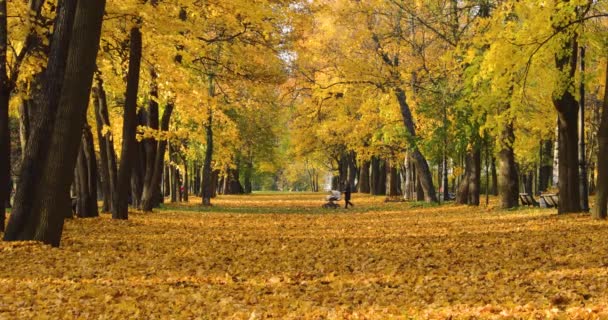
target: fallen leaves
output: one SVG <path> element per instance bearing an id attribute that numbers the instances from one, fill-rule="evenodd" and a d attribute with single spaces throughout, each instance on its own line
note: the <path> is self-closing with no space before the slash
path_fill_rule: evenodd
<path id="1" fill-rule="evenodd" d="M 489 213 L 482 209 L 452 206 L 413 208 L 401 203 L 382 204 L 379 198 L 358 196 L 354 199 L 358 206 L 353 210 L 321 210 L 319 195 L 258 195 L 247 197 L 226 197 L 216 200 L 215 211 L 197 212 L 197 206 L 179 206 L 151 214 L 132 213 L 128 222 L 106 218 L 67 221 L 62 247 L 55 249 L 31 242 L 0 244 L 0 318 L 103 319 L 145 318 L 206 319 L 226 318 L 247 319 L 282 318 L 304 319 L 467 318 L 567 318 L 596 319 L 608 317 L 608 225 L 585 216 L 556 217 L 550 210 L 527 210 Z"/>

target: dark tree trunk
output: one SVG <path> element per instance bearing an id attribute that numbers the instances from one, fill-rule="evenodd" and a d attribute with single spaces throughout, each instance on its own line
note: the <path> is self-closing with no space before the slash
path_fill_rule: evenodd
<path id="1" fill-rule="evenodd" d="M 111 212 L 112 202 L 112 196 L 113 182 L 110 181 L 110 168 L 107 150 L 108 146 L 107 145 L 108 141 L 105 139 L 103 131 L 104 125 L 104 120 L 102 114 L 102 108 L 106 107 L 101 105 L 101 91 L 104 89 L 98 84 L 92 89 L 92 97 L 95 110 L 96 124 L 97 130 L 96 130 L 100 153 L 100 159 L 99 166 L 101 177 L 101 187 L 103 198 L 102 212 Z M 107 108 L 106 110 L 105 109 L 107 115 Z"/>
<path id="2" fill-rule="evenodd" d="M 217 197 L 217 192 L 219 184 L 220 171 L 218 170 L 213 170 L 211 176 L 211 197 L 213 198 Z"/>
<path id="3" fill-rule="evenodd" d="M 501 133 L 499 144 L 500 151 L 499 152 L 499 175 L 498 180 L 500 199 L 501 197 L 501 207 L 505 209 L 517 207 L 519 194 L 518 185 L 519 185 L 518 178 L 513 147 L 515 141 L 515 137 L 512 123 L 506 124 Z"/>
<path id="4" fill-rule="evenodd" d="M 207 124 L 205 125 L 206 141 L 206 147 L 202 178 L 202 204 L 205 206 L 211 206 L 211 199 L 214 195 L 215 191 L 214 184 L 212 162 L 213 150 L 214 146 L 213 141 L 213 111 L 210 105 L 208 109 Z M 214 98 L 215 94 L 214 75 L 209 75 L 209 96 Z"/>
<path id="5" fill-rule="evenodd" d="M 184 202 L 188 202 L 189 200 L 188 196 L 189 194 L 189 186 L 188 163 L 186 159 L 184 157 L 184 175 L 183 184 L 182 201 Z"/>
<path id="6" fill-rule="evenodd" d="M 370 193 L 370 161 L 364 161 L 361 165 L 360 169 L 358 187 L 358 192 L 363 193 Z"/>
<path id="7" fill-rule="evenodd" d="M 231 168 L 227 170 L 227 171 L 224 182 L 225 183 L 224 192 L 223 194 L 232 195 L 243 194 L 243 188 L 239 180 L 239 172 L 238 168 L 234 169 Z"/>
<path id="8" fill-rule="evenodd" d="M 243 186 L 245 195 L 246 194 L 251 194 L 252 192 L 252 181 L 251 181 L 253 170 L 253 164 L 250 156 L 250 158 L 244 161 L 244 181 Z M 314 179 L 315 178 L 311 179 L 311 187 L 312 191 L 316 192 L 315 189 L 314 183 Z"/>
<path id="9" fill-rule="evenodd" d="M 55 28 L 41 96 L 36 99 L 36 104 L 41 107 L 27 144 L 20 177 L 20 181 L 15 200 L 15 206 L 4 240 L 38 240 L 55 246 L 59 246 L 65 213 L 70 209 L 69 189 L 72 181 L 81 131 L 85 120 L 86 111 L 99 43 L 102 22 L 105 4 L 104 0 L 78 5 L 71 1 L 62 1 Z M 70 42 L 72 28 L 77 31 Z"/>
<path id="10" fill-rule="evenodd" d="M 103 143 L 100 142 L 100 153 L 105 154 L 105 162 L 102 161 L 102 165 L 107 171 L 108 177 L 107 177 L 109 192 L 108 198 L 110 202 L 108 206 L 108 212 L 114 212 L 114 208 L 115 198 L 117 194 L 117 176 L 118 172 L 116 154 L 113 141 L 112 132 L 108 131 L 102 136 Z M 98 117 L 98 127 L 102 128 L 105 127 L 110 128 L 110 124 L 107 100 L 102 78 L 99 73 L 96 77 L 96 86 L 93 92 L 97 91 L 97 100 L 95 104 L 96 108 L 96 120 Z"/>
<path id="11" fill-rule="evenodd" d="M 163 164 L 163 197 L 170 197 L 171 193 L 171 187 L 170 172 L 171 172 L 170 168 L 168 164 Z M 170 147 L 169 143 L 168 142 L 168 150 Z M 169 153 L 170 153 L 170 151 L 169 149 Z"/>
<path id="12" fill-rule="evenodd" d="M 76 215 L 81 218 L 96 217 L 98 216 L 97 198 L 97 168 L 94 151 L 93 142 L 93 138 L 90 126 L 86 123 L 82 133 L 82 137 L 76 164 L 76 177 L 75 181 L 77 186 L 77 192 L 76 196 L 77 200 Z"/>
<path id="13" fill-rule="evenodd" d="M 467 151 L 465 158 L 465 171 L 460 181 L 456 195 L 455 203 L 465 205 L 463 204 L 468 204 L 470 183 L 468 182 L 470 181 L 472 165 L 471 166 L 472 159 L 470 151 Z"/>
<path id="14" fill-rule="evenodd" d="M 154 201 L 161 197 L 159 185 L 163 172 L 164 157 L 167 145 L 167 140 L 160 140 L 157 144 L 157 150 L 155 153 L 155 160 L 152 168 L 153 174 L 149 184 L 145 184 L 142 197 L 142 210 L 147 212 L 151 211 L 155 204 Z M 165 108 L 161 121 L 160 126 L 161 131 L 168 132 L 170 119 L 174 107 L 173 103 L 169 103 Z"/>
<path id="15" fill-rule="evenodd" d="M 372 166 L 371 175 L 371 180 L 370 189 L 372 195 L 386 195 L 386 182 L 385 165 L 384 161 L 377 157 L 373 157 L 371 161 L 371 168 Z"/>
<path id="16" fill-rule="evenodd" d="M 471 169 L 470 169 L 468 193 L 468 199 L 467 204 L 477 206 L 480 204 L 481 182 L 481 149 L 479 145 L 477 145 L 472 152 L 470 156 L 471 157 L 470 162 Z"/>
<path id="17" fill-rule="evenodd" d="M 496 166 L 496 159 L 493 155 L 491 158 L 491 185 L 490 194 L 497 196 L 499 195 L 498 188 L 498 176 Z"/>
<path id="18" fill-rule="evenodd" d="M 142 196 L 142 209 L 145 211 L 150 211 L 151 209 L 147 210 L 143 208 L 143 203 L 144 193 L 148 193 L 150 197 L 154 192 L 147 190 L 156 188 L 156 184 L 151 183 L 156 169 L 156 154 L 158 147 L 158 140 L 154 137 L 150 137 L 143 140 L 143 144 L 145 155 L 145 171 L 143 179 Z M 150 67 L 150 74 L 151 80 L 150 87 L 148 109 L 143 113 L 145 114 L 144 118 L 145 122 L 144 125 L 155 131 L 159 129 L 159 114 L 158 95 L 157 74 L 154 68 Z M 153 201 L 151 197 L 148 201 Z"/>
<path id="19" fill-rule="evenodd" d="M 419 175 L 416 175 L 416 180 L 415 178 L 416 184 L 416 201 L 425 201 L 425 195 Z"/>
<path id="20" fill-rule="evenodd" d="M 144 141 L 137 141 L 134 156 L 134 162 L 131 175 L 131 204 L 134 208 L 141 209 L 141 202 L 144 185 L 144 178 L 147 165 L 145 145 Z M 139 109 L 137 115 L 137 127 L 146 125 L 148 115 L 147 110 Z"/>
<path id="21" fill-rule="evenodd" d="M 578 152 L 579 176 L 580 206 L 582 211 L 589 212 L 589 190 L 587 170 L 585 135 L 585 47 L 580 47 L 580 64 L 581 82 L 579 85 L 580 90 L 578 122 L 578 137 L 579 141 Z"/>
<path id="22" fill-rule="evenodd" d="M 356 187 L 356 181 L 357 173 L 358 169 L 356 165 L 356 155 L 354 151 L 352 151 L 348 153 L 348 171 L 347 178 L 350 183 L 350 190 L 354 190 L 356 192 L 357 188 Z"/>
<path id="23" fill-rule="evenodd" d="M 559 199 L 558 214 L 580 212 L 581 208 L 580 204 L 578 154 L 578 104 L 571 90 L 573 86 L 577 63 L 577 54 L 578 46 L 574 36 L 562 46 L 563 52 L 556 56 L 556 67 L 561 73 L 558 84 L 561 88 L 553 94 L 553 103 L 558 113 L 559 147 Z"/>
<path id="24" fill-rule="evenodd" d="M 174 203 L 178 201 L 178 191 L 179 187 L 178 184 L 177 171 L 174 165 L 170 165 L 170 203 Z"/>
<path id="25" fill-rule="evenodd" d="M 40 240 L 58 246 L 60 241 L 64 214 L 59 217 L 50 215 L 49 208 L 38 208 L 42 205 L 39 198 L 31 199 L 34 195 L 38 195 L 40 184 L 40 179 L 43 175 L 56 118 L 55 118 L 59 105 L 68 56 L 69 46 L 76 9 L 77 1 L 73 0 L 60 1 L 53 34 L 47 66 L 40 92 L 36 96 L 42 113 L 33 124 L 33 131 L 26 147 L 18 186 L 15 198 L 15 205 L 4 238 L 6 240 Z M 69 201 L 62 196 L 58 201 L 63 199 L 67 206 Z M 76 132 L 76 137 L 81 137 Z"/>
<path id="26" fill-rule="evenodd" d="M 399 189 L 400 181 L 398 172 L 397 168 L 394 164 L 394 161 L 387 161 L 385 171 L 386 169 L 386 188 L 387 192 L 386 193 L 387 198 L 394 199 L 400 197 Z"/>
<path id="27" fill-rule="evenodd" d="M 117 193 L 114 199 L 114 210 L 112 213 L 112 219 L 128 219 L 128 204 L 129 182 L 134 164 L 137 145 L 136 137 L 137 117 L 137 100 L 139 81 L 139 75 L 142 53 L 142 36 L 140 31 L 136 26 L 130 30 L 130 49 L 129 68 L 127 78 L 127 86 L 124 111 L 123 134 L 123 138 L 120 162 L 120 166 L 117 177 Z"/>
<path id="28" fill-rule="evenodd" d="M 10 176 L 10 156 L 11 155 L 10 146 L 9 111 L 10 86 L 7 70 L 8 31 L 7 18 L 8 14 L 6 1 L 0 1 L 0 232 L 4 231 L 5 225 L 6 204 L 4 200 L 9 196 L 10 192 L 9 188 Z"/>
<path id="29" fill-rule="evenodd" d="M 426 159 L 414 143 L 413 149 L 411 152 L 411 156 L 416 166 L 417 172 L 420 182 L 425 194 L 425 201 L 430 202 L 436 202 L 438 201 L 432 179 L 432 175 Z M 396 88 L 395 92 L 401 111 L 405 127 L 411 139 L 416 139 L 416 132 L 412 115 L 408 104 L 407 103 L 405 92 L 400 88 Z"/>
<path id="30" fill-rule="evenodd" d="M 553 167 L 552 168 L 553 160 L 553 141 L 549 140 L 541 141 L 540 161 L 539 178 L 539 186 L 538 188 L 540 192 L 546 192 L 550 185 L 552 177 Z"/>
<path id="31" fill-rule="evenodd" d="M 597 156 L 597 174 L 596 197 L 595 204 L 593 210 L 593 216 L 598 219 L 606 219 L 608 216 L 608 161 L 605 159 L 608 159 L 608 84 L 605 88 L 604 97 L 601 114 L 599 130 L 597 135 L 598 137 L 598 142 L 599 150 Z M 606 67 L 606 79 L 608 82 L 608 61 Z"/>

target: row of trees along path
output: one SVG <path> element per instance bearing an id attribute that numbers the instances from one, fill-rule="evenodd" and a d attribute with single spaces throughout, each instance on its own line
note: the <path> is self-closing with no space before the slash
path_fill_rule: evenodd
<path id="1" fill-rule="evenodd" d="M 111 212 L 114 219 L 128 219 L 129 206 L 145 211 L 158 207 L 168 195 L 171 201 L 188 200 L 189 192 L 200 196 L 203 205 L 210 205 L 217 194 L 248 193 L 257 187 L 321 189 L 324 174 L 331 173 L 333 189 L 349 180 L 354 191 L 434 202 L 455 192 L 458 204 L 480 205 L 482 193 L 499 195 L 502 209 L 517 206 L 520 190 L 530 193 L 559 187 L 559 213 L 588 211 L 588 191 L 596 192 L 593 217 L 606 219 L 608 204 L 608 150 L 608 101 L 606 41 L 606 2 L 578 2 L 462 1 L 332 1 L 320 3 L 294 0 L 279 2 L 233 1 L 229 3 L 186 1 L 177 4 L 159 0 L 134 1 L 32 0 L 17 3 L 0 0 L 0 224 L 6 240 L 38 240 L 58 247 L 65 218 L 71 217 L 73 204 L 78 217 L 98 216 L 97 197 L 101 195 L 103 212 Z M 16 186 L 8 225 L 5 219 L 13 182 Z"/>

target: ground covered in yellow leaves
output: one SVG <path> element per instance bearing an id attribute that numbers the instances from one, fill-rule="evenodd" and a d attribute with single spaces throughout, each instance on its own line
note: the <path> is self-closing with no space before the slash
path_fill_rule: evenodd
<path id="1" fill-rule="evenodd" d="M 97 219 L 80 219 L 67 222 L 61 248 L 52 248 L 34 243 L 0 243 L 0 319 L 219 319 L 289 319 L 482 318 L 562 318 L 599 319 L 608 318 L 608 224 L 580 215 L 557 216 L 553 210 L 521 210 L 505 212 L 474 208 L 450 206 L 430 207 L 404 203 L 383 203 L 381 198 L 354 196 L 355 209 L 321 209 L 323 194 L 259 194 L 254 196 L 224 197 L 216 200 L 213 208 L 205 209 L 195 204 L 168 206 L 152 214 L 132 213 L 129 221 L 112 221 L 106 214 Z"/>

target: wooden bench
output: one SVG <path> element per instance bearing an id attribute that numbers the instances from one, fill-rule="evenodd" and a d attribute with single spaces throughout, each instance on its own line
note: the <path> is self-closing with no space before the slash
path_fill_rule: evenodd
<path id="1" fill-rule="evenodd" d="M 540 195 L 541 201 L 541 207 L 551 208 L 555 208 L 558 207 L 559 201 L 559 196 L 556 194 L 542 194 Z"/>
<path id="2" fill-rule="evenodd" d="M 523 206 L 531 206 L 536 207 L 534 206 L 539 206 L 539 204 L 530 194 L 526 193 L 520 193 L 519 196 L 521 202 Z"/>

